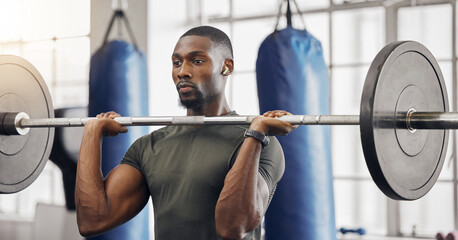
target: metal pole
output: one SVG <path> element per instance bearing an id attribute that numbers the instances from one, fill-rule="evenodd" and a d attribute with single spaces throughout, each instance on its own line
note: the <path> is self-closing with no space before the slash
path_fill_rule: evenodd
<path id="1" fill-rule="evenodd" d="M 458 129 L 458 112 L 415 112 L 410 114 L 407 118 L 407 125 L 414 129 Z"/>
<path id="2" fill-rule="evenodd" d="M 253 116 L 219 116 L 215 117 L 195 116 L 160 116 L 138 117 L 119 117 L 113 119 L 124 126 L 139 126 L 162 125 L 249 125 L 256 116 L 252 115 Z M 278 118 L 296 125 L 359 125 L 359 115 L 289 115 Z M 57 118 L 35 119 L 23 119 L 19 121 L 17 127 L 22 128 L 58 127 L 78 127 L 83 126 L 88 121 L 95 118 Z"/>

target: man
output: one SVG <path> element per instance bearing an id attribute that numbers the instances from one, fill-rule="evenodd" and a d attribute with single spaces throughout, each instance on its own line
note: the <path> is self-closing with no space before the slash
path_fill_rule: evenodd
<path id="1" fill-rule="evenodd" d="M 104 181 L 100 169 L 100 152 L 101 142 L 104 135 L 113 136 L 128 130 L 112 119 L 120 115 L 113 112 L 99 114 L 96 120 L 88 121 L 85 126 L 77 170 L 76 193 L 77 217 L 80 233 L 85 236 L 101 233 L 127 221 L 138 213 L 152 196 L 155 216 L 155 232 L 157 240 L 170 239 L 260 239 L 260 225 L 276 186 L 284 171 L 284 157 L 278 141 L 273 137 L 264 138 L 264 135 L 286 135 L 296 127 L 290 124 L 275 118 L 288 114 L 284 111 L 273 111 L 255 118 L 247 131 L 247 127 L 232 125 L 206 126 L 167 126 L 139 139 L 130 147 L 120 165 L 113 169 Z M 225 97 L 225 84 L 234 67 L 231 42 L 225 33 L 215 28 L 204 26 L 191 29 L 179 39 L 172 55 L 172 77 L 177 89 L 181 103 L 187 110 L 187 116 L 205 115 L 210 116 L 237 115 L 230 110 Z"/>

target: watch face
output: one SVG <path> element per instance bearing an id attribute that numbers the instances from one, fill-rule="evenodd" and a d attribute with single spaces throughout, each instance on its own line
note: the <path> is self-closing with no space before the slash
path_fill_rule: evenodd
<path id="1" fill-rule="evenodd" d="M 270 142 L 270 138 L 267 136 L 265 136 L 265 146 L 264 147 L 268 145 Z"/>

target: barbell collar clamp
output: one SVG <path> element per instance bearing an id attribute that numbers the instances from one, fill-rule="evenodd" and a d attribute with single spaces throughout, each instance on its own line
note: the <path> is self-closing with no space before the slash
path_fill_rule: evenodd
<path id="1" fill-rule="evenodd" d="M 0 124 L 1 122 L 0 131 L 0 135 L 25 135 L 29 132 L 30 128 L 26 127 L 22 127 L 20 126 L 20 122 L 25 119 L 29 119 L 29 115 L 27 113 L 23 112 L 4 112 L 0 113 Z"/>

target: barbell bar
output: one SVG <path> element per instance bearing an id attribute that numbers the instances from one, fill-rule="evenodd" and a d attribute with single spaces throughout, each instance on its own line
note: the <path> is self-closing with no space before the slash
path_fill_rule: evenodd
<path id="1" fill-rule="evenodd" d="M 444 80 L 437 62 L 429 51 L 421 44 L 411 41 L 390 43 L 381 50 L 372 63 L 366 78 L 361 99 L 360 115 L 288 115 L 279 118 L 296 125 L 359 125 L 364 154 L 369 171 L 375 183 L 390 198 L 402 200 L 415 200 L 425 195 L 432 187 L 437 180 L 443 165 L 448 141 L 448 129 L 458 129 L 458 113 L 448 111 L 448 100 Z M 40 74 L 30 63 L 18 57 L 0 55 L 0 192 L 5 193 L 17 192 L 28 186 L 40 173 L 49 154 L 55 127 L 80 127 L 93 118 L 55 118 L 49 93 Z M 145 117 L 118 117 L 114 119 L 124 126 L 169 125 L 247 125 L 257 116 L 219 116 L 215 117 L 195 116 L 166 116 L 160 117 L 149 116 Z M 26 170 L 18 172 L 18 167 L 31 166 Z"/>
<path id="2" fill-rule="evenodd" d="M 257 115 L 251 115 L 249 116 L 217 116 L 213 117 L 199 116 L 151 116 L 129 117 L 117 117 L 113 119 L 123 126 L 143 126 L 166 125 L 192 125 L 196 126 L 203 125 L 249 125 Z M 24 130 L 27 131 L 27 128 L 57 127 L 80 127 L 84 126 L 86 122 L 96 117 L 76 118 L 56 118 L 30 119 L 24 111 L 19 113 L 10 113 L 12 116 L 3 122 L 4 128 L 11 129 L 16 128 L 17 132 L 12 131 L 12 135 L 23 135 Z M 278 118 L 295 125 L 359 125 L 359 115 L 289 115 Z"/>
<path id="3" fill-rule="evenodd" d="M 250 115 L 248 116 L 217 116 L 213 117 L 199 116 L 150 116 L 128 117 L 117 117 L 113 119 L 123 126 L 151 126 L 174 125 L 192 125 L 196 126 L 205 125 L 250 125 L 253 120 L 258 115 Z M 9 118 L 5 118 L 2 126 L 6 129 L 16 128 L 11 133 L 7 132 L 2 132 L 0 127 L 0 134 L 13 135 L 23 135 L 27 133 L 29 128 L 58 127 L 83 127 L 87 121 L 97 119 L 94 117 L 72 118 L 54 118 L 32 119 L 24 112 L 18 113 L 6 113 L 13 115 Z M 458 129 L 458 112 L 411 112 L 413 113 L 406 112 L 395 117 L 397 126 L 401 128 L 404 127 L 413 131 L 417 129 Z M 360 115 L 288 115 L 277 118 L 295 125 L 359 125 Z M 380 122 L 392 123 L 391 116 L 381 118 Z"/>

